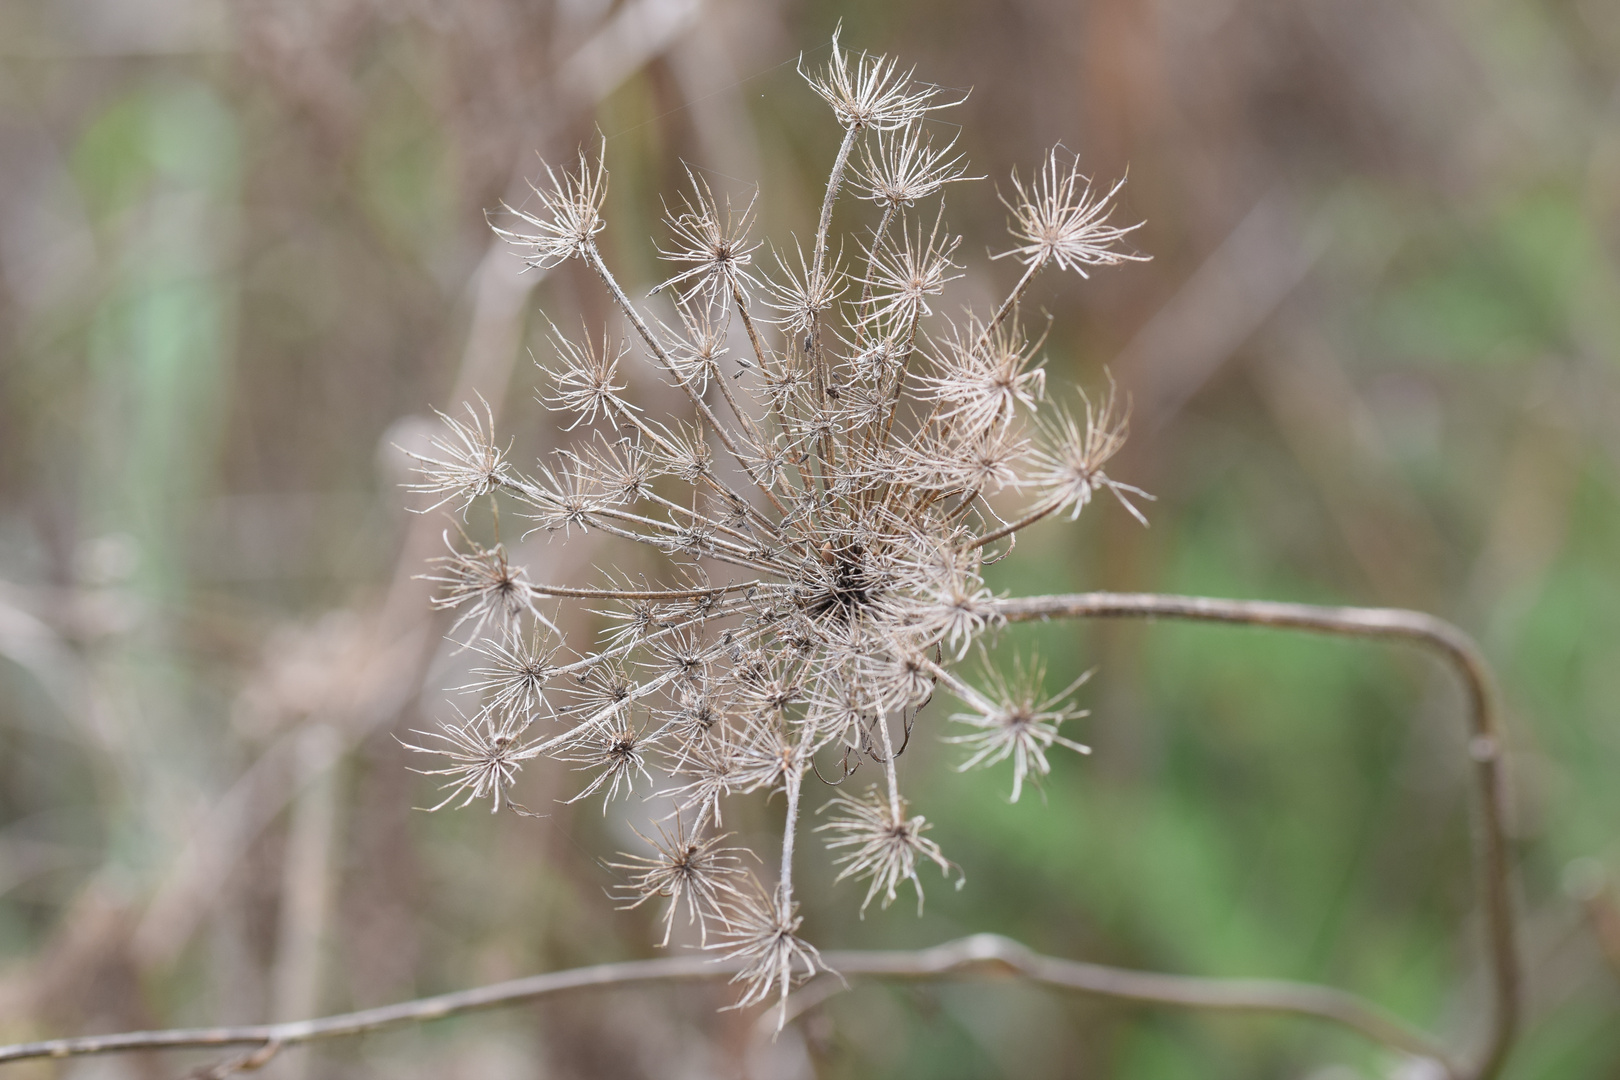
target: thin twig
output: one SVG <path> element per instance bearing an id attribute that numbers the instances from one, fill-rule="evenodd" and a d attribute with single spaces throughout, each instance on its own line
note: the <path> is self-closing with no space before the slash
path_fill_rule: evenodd
<path id="1" fill-rule="evenodd" d="M 1449 1066 L 1435 1039 L 1354 995 L 1330 988 L 1275 980 L 1211 979 L 1140 972 L 1044 956 L 1000 935 L 978 934 L 919 951 L 825 952 L 826 964 L 847 978 L 924 979 L 1008 972 L 1052 988 L 1143 1003 L 1213 1010 L 1304 1016 L 1348 1027 L 1377 1042 Z M 194 1049 L 238 1045 L 294 1045 L 434 1020 L 475 1010 L 514 1005 L 573 990 L 647 983 L 714 980 L 734 975 L 741 962 L 689 956 L 606 964 L 544 974 L 363 1011 L 291 1023 L 222 1028 L 182 1029 L 84 1037 L 0 1047 L 0 1064 L 25 1060 L 164 1049 Z"/>
<path id="2" fill-rule="evenodd" d="M 1334 635 L 1399 640 L 1427 647 L 1439 653 L 1458 673 L 1466 694 L 1469 729 L 1468 751 L 1479 802 L 1479 870 L 1486 925 L 1492 997 L 1485 1046 L 1478 1063 L 1463 1074 L 1473 1080 L 1491 1080 L 1499 1074 L 1517 1035 L 1520 1019 L 1521 976 L 1513 902 L 1513 873 L 1509 851 L 1502 739 L 1495 686 L 1489 665 L 1475 641 L 1457 626 L 1431 615 L 1402 609 L 1335 607 L 1263 601 L 1244 601 L 1157 594 L 1091 593 L 1001 600 L 995 611 L 1010 622 L 1061 618 L 1167 618 L 1293 629 Z"/>
<path id="3" fill-rule="evenodd" d="M 877 978 L 940 978 L 1000 967 L 1045 986 L 1149 1004 L 1314 1017 L 1352 1029 L 1379 1043 L 1435 1061 L 1453 1078 L 1489 1080 L 1497 1075 L 1513 1043 L 1519 1021 L 1519 974 L 1496 696 L 1488 664 L 1473 640 L 1456 626 L 1427 614 L 1396 609 L 1349 608 L 1152 594 L 1091 593 L 998 601 L 996 613 L 1011 622 L 1060 618 L 1161 617 L 1303 630 L 1329 634 L 1407 641 L 1435 649 L 1458 671 L 1466 690 L 1471 731 L 1469 749 L 1480 794 L 1483 883 L 1493 994 L 1486 1049 L 1476 1067 L 1458 1068 L 1434 1039 L 1362 998 L 1335 988 L 1276 980 L 1200 978 L 1141 972 L 1042 956 L 1006 938 L 984 933 L 918 952 L 824 953 L 828 966 L 844 975 Z M 739 963 L 692 956 L 594 966 L 552 973 L 324 1019 L 245 1027 L 156 1031 L 49 1041 L 0 1047 L 0 1062 L 142 1050 L 216 1047 L 229 1045 L 284 1046 L 426 1021 L 478 1009 L 515 1004 L 570 990 L 649 982 L 706 980 L 734 975 Z"/>

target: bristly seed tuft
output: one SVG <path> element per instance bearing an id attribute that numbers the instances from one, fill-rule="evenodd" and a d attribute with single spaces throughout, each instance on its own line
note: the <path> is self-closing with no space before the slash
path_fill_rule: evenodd
<path id="1" fill-rule="evenodd" d="M 962 879 L 901 792 L 897 763 L 941 687 L 966 705 L 950 717 L 969 766 L 1010 763 L 1013 800 L 1052 770 L 1051 749 L 1088 750 L 1061 731 L 1087 714 L 1070 699 L 1084 677 L 1054 697 L 1041 690 L 1041 664 L 1017 664 L 1010 678 L 990 668 L 981 690 L 951 669 L 1004 623 L 984 570 L 1039 521 L 1077 516 L 1105 488 L 1139 521 L 1145 492 L 1114 477 L 1129 414 L 1112 390 L 1074 415 L 1051 402 L 1041 354 L 1046 334 L 1026 335 L 1019 313 L 1032 279 L 1046 266 L 1078 272 L 1144 258 L 1122 246 L 1137 226 L 1111 224 L 1120 185 L 1099 189 L 1056 149 L 1006 198 L 1021 277 L 992 312 L 950 311 L 944 299 L 961 276 L 962 239 L 945 228 L 944 189 L 969 177 L 953 138 L 935 138 L 931 114 L 957 102 L 884 56 L 846 53 L 835 33 L 829 62 L 806 78 L 843 130 L 813 241 L 773 245 L 766 261 L 752 235 L 759 193 L 733 199 L 688 169 L 689 191 L 664 207 L 667 233 L 656 254 L 671 267 L 643 310 L 620 285 L 598 245 L 607 180 L 603 150 L 568 172 L 548 168 L 531 201 L 498 230 L 528 267 L 545 269 L 576 259 L 601 283 L 625 340 L 592 326 L 573 338 L 553 325 L 540 399 L 570 441 L 525 476 L 496 437 L 493 410 L 468 406 L 418 459 L 418 496 L 463 515 L 482 500 L 514 504 L 539 533 L 567 541 L 579 530 L 612 554 L 594 587 L 536 582 L 497 539 L 486 547 L 464 534 L 430 565 L 435 605 L 456 614 L 451 632 L 480 658 L 462 690 L 478 708 L 405 746 L 442 759 L 440 806 L 509 803 L 522 764 L 544 756 L 584 772 L 568 800 L 625 798 L 650 788 L 657 800 L 651 852 L 608 864 L 627 876 L 613 894 L 628 909 L 660 900 L 663 945 L 682 911 L 699 939 L 739 965 L 740 1005 L 786 1001 L 792 987 L 826 968 L 804 937 L 793 871 L 806 782 L 841 784 L 865 764 L 882 774 L 864 795 L 836 794 L 821 827 L 842 878 L 866 881 L 861 909 L 889 906 L 908 881 L 922 906 L 922 866 Z M 779 865 L 769 886 L 741 870 L 745 848 L 720 831 L 726 802 L 757 791 L 783 809 Z M 594 641 L 568 643 L 541 603 L 571 603 L 601 618 Z M 871 219 L 840 238 L 830 230 L 839 195 L 852 188 Z M 634 392 L 661 381 L 685 402 L 682 417 Z"/>

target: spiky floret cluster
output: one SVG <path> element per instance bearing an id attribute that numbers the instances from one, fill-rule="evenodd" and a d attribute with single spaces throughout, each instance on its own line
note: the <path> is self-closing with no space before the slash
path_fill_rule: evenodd
<path id="1" fill-rule="evenodd" d="M 873 762 L 883 773 L 883 789 L 829 802 L 825 831 L 845 877 L 869 880 L 865 902 L 891 903 L 908 880 L 922 899 L 919 864 L 952 869 L 919 816 L 908 817 L 895 766 L 921 710 L 942 683 L 968 707 L 952 716 L 971 765 L 1012 759 L 1014 796 L 1049 769 L 1046 750 L 1083 747 L 1058 733 L 1077 712 L 1064 694 L 1045 700 L 1028 672 L 976 689 L 950 670 L 1000 618 L 981 571 L 1035 521 L 1081 510 L 1104 488 L 1140 519 L 1129 498 L 1147 495 L 1104 472 L 1126 431 L 1112 394 L 1076 414 L 1047 402 L 1039 346 L 1019 328 L 1018 301 L 1044 266 L 1079 270 L 1141 257 L 1116 246 L 1134 228 L 1110 225 L 1111 202 L 1055 150 L 1009 200 L 1020 280 L 989 315 L 937 316 L 945 286 L 960 275 L 942 207 L 917 207 L 965 176 L 960 158 L 928 142 L 928 114 L 943 103 L 884 58 L 844 53 L 835 38 L 830 66 L 807 79 L 844 127 L 811 251 L 775 252 L 775 274 L 755 262 L 752 199 L 739 212 L 699 181 L 666 215 L 671 238 L 657 251 L 674 269 L 654 291 L 673 309 L 654 320 L 628 298 L 596 246 L 607 179 L 600 155 L 536 188 L 537 202 L 500 233 L 537 269 L 579 258 L 598 276 L 629 327 L 629 341 L 552 330 L 556 355 L 541 401 L 565 415 L 577 441 L 525 477 L 498 443 L 488 408 L 466 410 L 419 460 L 419 494 L 460 509 L 503 492 L 548 532 L 596 532 L 654 548 L 671 577 L 658 583 L 624 574 L 591 588 L 534 582 L 501 547 L 459 541 L 428 577 L 482 659 L 465 691 L 479 707 L 409 748 L 444 755 L 445 804 L 489 798 L 498 810 L 523 762 L 547 755 L 587 773 L 576 796 L 615 798 L 663 778 L 664 822 L 650 856 L 625 856 L 627 906 L 664 897 L 665 942 L 681 909 L 706 942 L 742 962 L 743 1004 L 779 997 L 819 967 L 819 953 L 801 938 L 792 867 L 805 784 Z M 727 797 L 761 791 L 785 796 L 779 870 L 771 888 L 760 886 L 718 834 Z M 687 397 L 691 418 L 657 418 L 628 400 L 621 365 L 638 351 Z M 851 270 L 827 255 L 834 203 L 848 186 L 880 208 Z M 586 649 L 564 645 L 541 602 L 578 601 L 610 621 Z"/>

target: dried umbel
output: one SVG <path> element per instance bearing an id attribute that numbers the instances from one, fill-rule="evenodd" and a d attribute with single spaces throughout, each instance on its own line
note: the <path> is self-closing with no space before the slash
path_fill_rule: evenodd
<path id="1" fill-rule="evenodd" d="M 750 234 L 756 201 L 724 202 L 701 179 L 666 212 L 669 236 L 656 250 L 673 271 L 654 291 L 662 315 L 644 314 L 619 284 L 597 245 L 607 181 L 602 159 L 580 155 L 575 172 L 548 172 L 533 207 L 500 233 L 536 269 L 579 258 L 598 276 L 629 327 L 625 342 L 600 328 L 574 337 L 552 327 L 556 355 L 539 396 L 577 440 L 526 477 L 498 442 L 487 407 L 455 419 L 420 462 L 419 493 L 460 510 L 505 495 L 550 533 L 592 532 L 649 547 L 667 571 L 655 580 L 614 573 L 594 588 L 543 585 L 511 562 L 505 548 L 458 540 L 429 574 L 465 645 L 484 658 L 464 692 L 476 706 L 409 748 L 444 755 L 445 805 L 487 798 L 499 810 L 523 763 L 545 755 L 584 772 L 574 799 L 656 793 L 648 854 L 623 856 L 619 901 L 630 908 L 660 899 L 665 943 L 682 911 L 705 944 L 742 963 L 742 1005 L 777 998 L 821 966 L 818 951 L 801 938 L 793 865 L 805 795 L 869 762 L 883 780 L 864 794 L 836 793 L 818 826 L 844 878 L 860 879 L 886 907 L 909 882 L 922 906 L 922 869 L 955 870 L 900 792 L 896 767 L 928 702 L 941 686 L 967 707 L 948 717 L 969 766 L 1011 761 L 1013 797 L 1049 771 L 1052 748 L 1086 749 L 1059 730 L 1084 712 L 1040 690 L 1038 665 L 974 686 L 951 670 L 999 620 L 981 570 L 1010 549 L 1019 530 L 1047 517 L 1078 514 L 1103 489 L 1140 519 L 1131 497 L 1149 497 L 1104 471 L 1124 441 L 1126 419 L 1112 392 L 1073 411 L 1048 401 L 1039 347 L 1019 326 L 1019 299 L 1044 267 L 1079 271 L 1143 257 L 1119 246 L 1134 227 L 1110 223 L 1115 186 L 1102 195 L 1056 150 L 1007 199 L 1021 278 L 993 312 L 947 315 L 943 293 L 960 272 L 941 192 L 965 176 L 950 142 L 930 139 L 929 113 L 950 103 L 884 58 L 844 53 L 835 39 L 830 66 L 806 77 L 844 128 L 813 244 L 773 248 L 769 268 Z M 726 800 L 753 792 L 780 794 L 784 820 L 775 879 L 762 884 L 720 832 Z M 650 362 L 687 397 L 689 416 L 655 416 L 626 398 L 625 364 Z M 870 220 L 837 250 L 855 253 L 852 268 L 829 256 L 833 208 L 846 187 L 874 205 Z M 577 603 L 609 619 L 594 643 L 563 642 L 541 605 Z"/>

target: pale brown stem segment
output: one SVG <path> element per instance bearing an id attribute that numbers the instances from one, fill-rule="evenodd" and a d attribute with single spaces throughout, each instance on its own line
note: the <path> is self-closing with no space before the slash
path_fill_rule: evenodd
<path id="1" fill-rule="evenodd" d="M 880 714 L 877 719 L 877 725 L 880 731 L 883 744 L 885 775 L 892 820 L 897 824 L 902 823 L 901 799 L 898 786 L 896 756 L 889 727 L 887 714 Z"/>
<path id="2" fill-rule="evenodd" d="M 829 229 L 834 205 L 839 195 L 849 155 L 860 132 L 860 127 L 851 127 L 846 130 L 829 176 L 824 196 L 813 253 L 812 274 L 812 284 L 820 282 L 823 270 Z"/>
<path id="3" fill-rule="evenodd" d="M 732 296 L 750 341 L 757 366 L 763 372 L 767 370 L 767 350 L 759 335 L 748 308 L 748 302 L 740 287 L 734 281 Z"/>
<path id="4" fill-rule="evenodd" d="M 978 934 L 919 951 L 824 952 L 826 966 L 847 978 L 926 979 L 1011 973 L 1055 989 L 1143 1003 L 1232 1012 L 1273 1013 L 1314 1018 L 1352 1029 L 1377 1042 L 1437 1062 L 1455 1076 L 1434 1039 L 1374 1005 L 1348 993 L 1324 987 L 1273 980 L 1211 979 L 1147 973 L 1044 956 L 1000 935 Z M 709 981 L 728 978 L 739 970 L 740 962 L 691 956 L 614 963 L 548 973 L 358 1012 L 281 1024 L 139 1032 L 48 1041 L 0 1047 L 0 1063 L 120 1052 L 253 1046 L 278 1048 L 444 1018 L 476 1010 L 515 1005 L 570 991 L 660 982 Z"/>
<path id="5" fill-rule="evenodd" d="M 971 541 L 968 546 L 969 550 L 979 548 L 1022 530 L 1048 516 L 1062 507 L 1065 500 L 1060 498 L 1050 498 L 1045 503 L 1039 504 L 1024 517 L 1006 524 Z"/>
<path id="6" fill-rule="evenodd" d="M 555 585 L 530 583 L 531 592 L 548 597 L 623 600 L 683 600 L 732 593 L 759 587 L 759 582 L 746 582 L 703 588 L 662 590 L 624 590 L 564 587 Z"/>
<path id="7" fill-rule="evenodd" d="M 841 189 L 848 158 L 861 129 L 857 126 L 848 128 L 841 142 L 827 183 L 814 246 L 810 274 L 806 287 L 812 290 L 820 290 L 824 281 L 827 240 L 833 209 Z M 811 334 L 813 348 L 818 402 L 825 408 L 829 372 L 821 346 L 821 322 L 818 314 L 815 318 Z"/>
<path id="8" fill-rule="evenodd" d="M 874 256 L 884 241 L 888 227 L 895 214 L 895 205 L 891 202 L 885 202 L 879 224 L 874 231 L 871 251 Z M 860 314 L 859 325 L 864 327 L 867 316 L 872 293 L 871 280 L 871 260 L 869 259 L 858 310 Z"/>
<path id="9" fill-rule="evenodd" d="M 1508 835 L 1502 736 L 1496 691 L 1490 667 L 1474 640 L 1457 626 L 1428 614 L 1400 609 L 1337 607 L 1263 601 L 1244 601 L 1160 594 L 1088 593 L 1002 600 L 995 610 L 1010 622 L 1070 618 L 1165 618 L 1292 629 L 1333 635 L 1405 641 L 1434 650 L 1457 672 L 1465 691 L 1469 728 L 1468 750 L 1478 801 L 1478 870 L 1484 911 L 1492 998 L 1484 1049 L 1477 1063 L 1460 1074 L 1470 1080 L 1491 1080 L 1499 1074 L 1518 1034 L 1522 983 L 1514 908 L 1514 876 Z"/>
<path id="10" fill-rule="evenodd" d="M 778 886 L 778 891 L 785 908 L 792 904 L 793 894 L 792 878 L 796 830 L 799 814 L 804 767 L 799 763 L 797 751 L 786 773 L 786 807 Z"/>
<path id="11" fill-rule="evenodd" d="M 994 332 L 1007 317 L 1018 303 L 1022 295 L 1044 264 L 1042 261 L 1028 265 L 1025 272 L 986 325 L 982 334 L 975 346 L 975 351 L 984 347 Z"/>

